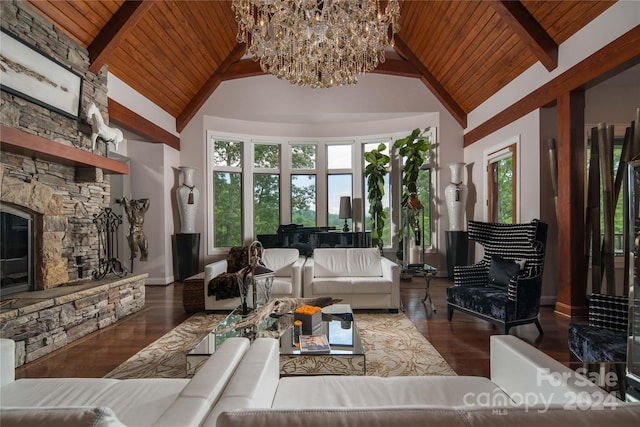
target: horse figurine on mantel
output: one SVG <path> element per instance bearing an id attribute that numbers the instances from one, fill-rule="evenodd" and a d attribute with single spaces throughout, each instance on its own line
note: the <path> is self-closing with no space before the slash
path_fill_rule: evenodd
<path id="1" fill-rule="evenodd" d="M 105 125 L 104 120 L 100 112 L 95 103 L 91 103 L 87 111 L 87 118 L 92 128 L 92 151 L 95 151 L 97 139 L 100 138 L 107 143 L 111 143 L 114 145 L 114 149 L 117 150 L 119 144 L 124 138 L 122 131 L 119 129 Z"/>

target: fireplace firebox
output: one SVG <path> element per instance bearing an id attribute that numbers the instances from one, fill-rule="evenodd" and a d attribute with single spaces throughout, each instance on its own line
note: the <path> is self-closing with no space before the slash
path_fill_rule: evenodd
<path id="1" fill-rule="evenodd" d="M 33 215 L 29 213 L 6 204 L 0 204 L 0 296 L 4 298 L 10 295 L 34 290 L 33 270 L 34 244 Z"/>

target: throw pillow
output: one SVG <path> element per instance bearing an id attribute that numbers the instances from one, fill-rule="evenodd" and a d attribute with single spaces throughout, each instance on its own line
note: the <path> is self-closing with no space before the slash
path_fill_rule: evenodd
<path id="1" fill-rule="evenodd" d="M 492 256 L 488 277 L 488 285 L 506 289 L 512 277 L 516 276 L 521 270 L 520 264 L 512 260 L 502 258 L 498 256 Z"/>

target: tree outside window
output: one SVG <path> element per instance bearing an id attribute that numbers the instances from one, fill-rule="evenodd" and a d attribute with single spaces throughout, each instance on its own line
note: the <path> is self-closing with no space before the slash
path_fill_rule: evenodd
<path id="1" fill-rule="evenodd" d="M 240 142 L 215 140 L 214 144 L 213 161 L 214 177 L 213 181 L 214 205 L 214 247 L 229 247 L 241 244 L 242 240 L 242 208 L 240 194 L 242 194 L 242 177 L 240 165 L 242 146 Z"/>
<path id="2" fill-rule="evenodd" d="M 487 161 L 488 199 L 488 217 L 490 222 L 511 224 L 517 222 L 517 210 L 516 187 L 517 179 L 516 162 L 517 148 L 516 144 L 512 144 L 507 147 L 490 154 Z"/>

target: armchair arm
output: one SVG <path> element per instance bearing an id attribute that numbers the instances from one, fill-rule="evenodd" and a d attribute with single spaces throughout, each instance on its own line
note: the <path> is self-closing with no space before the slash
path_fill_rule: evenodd
<path id="1" fill-rule="evenodd" d="M 299 257 L 292 266 L 292 297 L 297 298 L 302 297 L 302 281 L 303 267 L 305 263 L 305 257 Z"/>
<path id="2" fill-rule="evenodd" d="M 393 309 L 400 308 L 400 272 L 398 264 L 384 257 L 381 257 L 381 261 L 382 277 L 388 280 L 392 280 L 391 307 Z"/>
<path id="3" fill-rule="evenodd" d="M 313 280 L 314 276 L 314 258 L 307 258 L 304 264 L 303 269 L 303 297 L 308 298 L 313 296 L 312 285 Z"/>
<path id="4" fill-rule="evenodd" d="M 0 341 L 0 386 L 13 382 L 15 379 L 15 343 L 12 339 L 2 338 Z"/>
<path id="5" fill-rule="evenodd" d="M 508 300 L 515 302 L 515 311 L 513 320 L 518 319 L 532 318 L 538 315 L 540 306 L 542 278 L 541 274 L 533 277 L 523 276 L 517 276 L 511 280 L 507 288 L 507 293 Z M 510 316 L 507 310 L 507 316 Z"/>
<path id="6" fill-rule="evenodd" d="M 205 274 L 204 279 L 206 285 L 209 281 L 215 277 L 227 271 L 227 260 L 221 260 L 209 264 L 205 266 L 204 271 Z"/>
<path id="7" fill-rule="evenodd" d="M 204 295 L 205 299 L 210 296 L 209 291 L 209 282 L 215 277 L 227 271 L 227 260 L 221 260 L 209 264 L 205 266 L 204 271 Z"/>
<path id="8" fill-rule="evenodd" d="M 462 266 L 454 266 L 454 285 L 459 286 L 483 286 L 487 285 L 488 279 L 488 268 L 482 263 L 472 264 L 474 265 Z"/>

